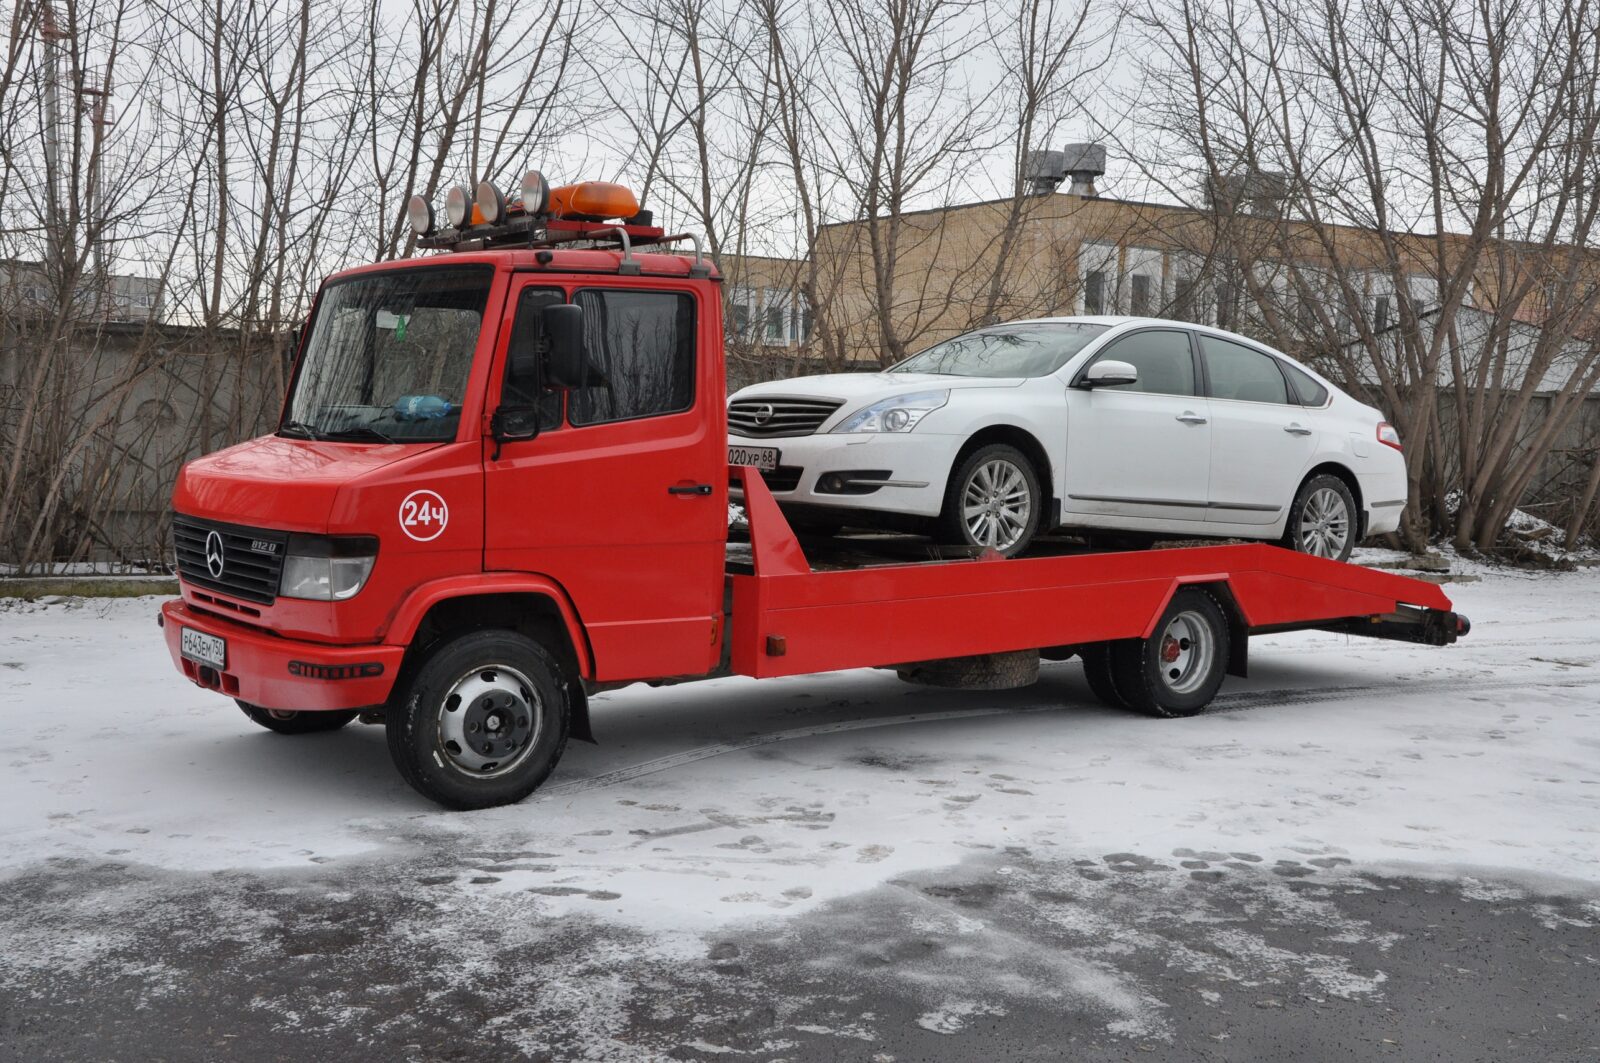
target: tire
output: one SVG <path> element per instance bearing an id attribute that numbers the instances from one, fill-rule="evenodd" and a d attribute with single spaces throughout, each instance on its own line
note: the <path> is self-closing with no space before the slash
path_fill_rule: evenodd
<path id="1" fill-rule="evenodd" d="M 1292 503 L 1282 545 L 1295 551 L 1340 561 L 1347 561 L 1354 547 L 1359 526 L 1359 513 L 1352 491 L 1341 478 L 1330 474 L 1319 474 L 1309 478 L 1299 489 Z"/>
<path id="2" fill-rule="evenodd" d="M 1006 444 L 990 444 L 978 448 L 961 461 L 950 477 L 938 526 L 939 540 L 948 545 L 997 549 L 1003 556 L 1012 557 L 1024 551 L 1039 529 L 1044 500 L 1037 471 L 1024 453 Z"/>
<path id="3" fill-rule="evenodd" d="M 1080 654 L 1083 660 L 1085 676 L 1092 693 L 1103 704 L 1113 708 L 1125 709 L 1130 706 L 1118 688 L 1111 664 L 1114 642 L 1089 643 L 1081 647 Z"/>
<path id="4" fill-rule="evenodd" d="M 1111 671 L 1116 689 L 1130 708 L 1157 717 L 1171 718 L 1196 716 L 1212 701 L 1224 678 L 1229 657 L 1230 628 L 1222 608 L 1210 593 L 1194 586 L 1177 590 L 1148 639 L 1121 640 L 1113 645 L 1110 655 Z"/>
<path id="5" fill-rule="evenodd" d="M 973 690 L 1005 690 L 1022 688 L 1034 684 L 1039 678 L 1040 656 L 1038 652 L 1029 650 L 952 658 L 901 665 L 897 669 L 898 678 L 907 682 L 927 686 Z"/>
<path id="6" fill-rule="evenodd" d="M 569 679 L 555 657 L 535 641 L 514 631 L 491 629 L 468 633 L 433 646 L 392 695 L 385 729 L 391 758 L 404 780 L 428 799 L 456 810 L 479 809 L 515 803 L 534 791 L 554 769 L 567 743 L 574 699 Z"/>
<path id="7" fill-rule="evenodd" d="M 236 703 L 246 716 L 261 727 L 280 734 L 292 735 L 334 731 L 346 726 L 359 714 L 356 710 L 308 711 L 274 710 L 264 708 L 236 699 Z"/>

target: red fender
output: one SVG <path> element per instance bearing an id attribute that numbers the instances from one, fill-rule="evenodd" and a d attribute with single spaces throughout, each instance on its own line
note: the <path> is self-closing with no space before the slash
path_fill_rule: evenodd
<path id="1" fill-rule="evenodd" d="M 392 619 L 385 641 L 390 644 L 409 645 L 423 618 L 434 605 L 449 599 L 508 593 L 537 594 L 553 602 L 563 620 L 576 655 L 581 677 L 589 679 L 594 677 L 594 664 L 588 639 L 581 621 L 569 597 L 561 586 L 549 578 L 529 573 L 507 572 L 487 572 L 438 579 L 421 584 L 406 597 Z"/>

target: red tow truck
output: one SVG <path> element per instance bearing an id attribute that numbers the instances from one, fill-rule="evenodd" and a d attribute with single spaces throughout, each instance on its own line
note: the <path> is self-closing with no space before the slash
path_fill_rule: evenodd
<path id="1" fill-rule="evenodd" d="M 881 665 L 922 683 L 988 688 L 1024 685 L 1038 675 L 1039 661 L 1081 654 L 1092 689 L 1104 701 L 1161 717 L 1186 717 L 1204 710 L 1227 674 L 1245 674 L 1249 635 L 1313 627 L 1444 646 L 1469 630 L 1438 586 L 1266 545 L 1224 545 L 1127 552 L 922 560 L 809 558 L 754 468 L 728 465 L 720 277 L 699 252 L 680 253 L 623 188 L 594 181 L 552 190 L 535 170 L 510 203 L 490 184 L 450 190 L 442 224 L 420 198 L 408 210 L 422 245 L 445 253 L 354 268 L 329 278 L 314 301 L 277 432 L 189 462 L 175 485 L 172 522 L 182 599 L 163 603 L 160 618 L 173 662 L 194 683 L 233 698 L 254 722 L 285 735 L 334 730 L 356 718 L 384 724 L 396 768 L 422 794 L 450 808 L 482 808 L 521 800 L 550 776 L 569 737 L 592 740 L 587 698 L 599 689 L 737 674 L 761 678 Z M 749 535 L 729 535 L 730 482 L 743 496 Z"/>

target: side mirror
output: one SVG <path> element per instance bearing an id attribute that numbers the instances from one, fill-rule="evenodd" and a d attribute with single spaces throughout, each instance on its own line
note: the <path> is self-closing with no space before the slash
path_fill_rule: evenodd
<path id="1" fill-rule="evenodd" d="M 1083 375 L 1080 386 L 1087 388 L 1118 386 L 1132 384 L 1138 381 L 1137 368 L 1129 362 L 1108 359 L 1095 362 Z"/>
<path id="2" fill-rule="evenodd" d="M 574 304 L 556 304 L 543 309 L 543 330 L 547 343 L 544 379 L 547 386 L 559 389 L 571 389 L 585 387 L 590 377 L 588 358 L 585 351 L 582 308 Z"/>
<path id="3" fill-rule="evenodd" d="M 491 434 L 497 444 L 501 443 L 531 440 L 539 434 L 539 409 L 534 406 L 502 406 L 494 412 L 491 418 Z"/>

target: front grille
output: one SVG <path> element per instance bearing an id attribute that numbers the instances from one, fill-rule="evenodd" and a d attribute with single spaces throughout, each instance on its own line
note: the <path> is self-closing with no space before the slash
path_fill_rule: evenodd
<path id="1" fill-rule="evenodd" d="M 789 398 L 743 399 L 729 404 L 728 421 L 731 430 L 741 436 L 758 438 L 803 436 L 812 434 L 844 403 L 833 400 Z"/>
<path id="2" fill-rule="evenodd" d="M 237 526 L 175 514 L 173 520 L 173 536 L 179 575 L 193 585 L 256 603 L 271 604 L 275 599 L 288 536 L 286 532 Z M 207 560 L 207 544 L 214 532 L 223 550 L 220 575 L 213 576 Z M 272 546 L 272 550 L 262 550 L 261 546 Z"/>
<path id="3" fill-rule="evenodd" d="M 768 472 L 764 470 L 761 474 L 764 482 L 770 492 L 789 492 L 796 489 L 803 472 L 802 467 L 780 465 L 775 470 Z"/>

